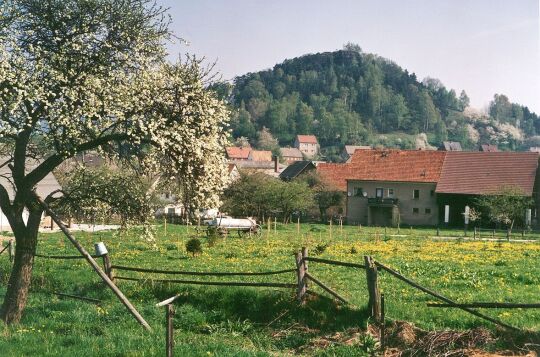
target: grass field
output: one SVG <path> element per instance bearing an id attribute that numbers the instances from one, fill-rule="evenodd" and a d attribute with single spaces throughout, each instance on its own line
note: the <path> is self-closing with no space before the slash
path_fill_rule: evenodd
<path id="1" fill-rule="evenodd" d="M 37 257 L 35 264 L 31 296 L 21 325 L 6 327 L 0 324 L 0 355 L 7 356 L 49 355 L 56 356 L 148 356 L 164 354 L 164 309 L 154 307 L 157 302 L 180 293 L 175 320 L 175 355 L 180 356 L 278 356 L 292 354 L 360 356 L 370 355 L 374 341 L 364 336 L 355 346 L 320 344 L 321 338 L 358 327 L 365 329 L 368 323 L 366 307 L 367 299 L 365 271 L 310 262 L 309 272 L 350 300 L 351 305 L 343 306 L 325 298 L 312 299 L 302 308 L 295 303 L 293 291 L 268 288 L 210 288 L 181 285 L 119 281 L 120 287 L 154 329 L 152 333 L 144 332 L 83 260 L 51 260 Z M 364 255 L 370 255 L 418 282 L 460 302 L 482 301 L 536 302 L 540 280 L 540 242 L 501 242 L 433 239 L 434 229 L 401 229 L 399 237 L 396 231 L 373 228 L 344 227 L 342 232 L 334 225 L 331 238 L 328 226 L 303 224 L 298 235 L 296 225 L 278 225 L 277 232 L 265 230 L 261 238 L 238 238 L 235 234 L 212 241 L 202 236 L 203 254 L 193 257 L 185 253 L 185 241 L 197 235 L 192 227 L 173 225 L 155 227 L 158 239 L 155 247 L 133 233 L 79 233 L 75 236 L 93 253 L 93 242 L 104 241 L 108 247 L 113 264 L 161 269 L 204 271 L 261 271 L 294 268 L 293 254 L 303 246 L 309 247 L 311 256 L 361 263 Z M 382 272 L 379 282 L 386 299 L 386 312 L 389 319 L 409 321 L 424 329 L 466 329 L 479 326 L 494 328 L 491 324 L 459 310 L 425 307 L 433 299 Z M 540 312 L 536 310 L 513 310 L 492 309 L 483 311 L 518 328 L 540 331 Z M 39 254 L 77 254 L 69 242 L 60 233 L 42 233 L 38 249 Z M 209 278 L 205 280 L 265 281 L 295 283 L 295 272 L 283 275 L 242 278 Z M 0 295 L 4 294 L 11 264 L 4 253 L 0 258 Z M 62 292 L 100 299 L 101 305 L 55 296 L 50 292 Z M 165 275 L 117 272 L 121 276 L 165 278 Z M 441 236 L 460 236 L 461 231 L 442 231 Z M 315 286 L 314 291 L 325 294 Z"/>

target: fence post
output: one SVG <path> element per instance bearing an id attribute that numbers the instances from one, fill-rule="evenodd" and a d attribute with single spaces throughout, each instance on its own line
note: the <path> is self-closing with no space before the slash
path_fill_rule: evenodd
<path id="1" fill-rule="evenodd" d="M 109 255 L 108 256 L 108 251 L 104 243 L 102 242 L 94 243 L 96 255 L 101 256 L 103 260 L 104 271 L 109 278 L 114 284 L 115 282 L 114 276 L 113 274 L 112 267 Z"/>
<path id="2" fill-rule="evenodd" d="M 297 234 L 300 234 L 300 217 L 298 217 L 297 220 Z"/>
<path id="3" fill-rule="evenodd" d="M 436 235 L 439 236 L 440 236 L 440 229 L 438 225 L 437 228 Z"/>
<path id="4" fill-rule="evenodd" d="M 380 334 L 381 344 L 381 348 L 384 353 L 385 347 L 385 339 L 386 335 L 385 326 L 385 301 L 384 294 L 381 294 L 381 323 Z"/>
<path id="5" fill-rule="evenodd" d="M 174 340 L 173 329 L 173 324 L 174 308 L 172 304 L 167 304 L 166 315 L 166 321 L 167 325 L 166 332 L 166 356 L 168 357 L 172 357 L 173 355 Z"/>
<path id="6" fill-rule="evenodd" d="M 308 248 L 306 247 L 302 247 L 302 260 L 304 272 L 304 276 L 307 272 L 308 274 L 308 262 L 306 258 L 308 257 Z M 304 288 L 307 292 L 308 284 L 308 279 L 304 278 Z"/>
<path id="7" fill-rule="evenodd" d="M 297 279 L 297 298 L 298 302 L 302 304 L 304 301 L 304 299 L 306 291 L 306 286 L 305 281 L 306 283 L 305 272 L 305 268 L 303 263 L 302 254 L 301 252 L 297 252 L 296 255 Z"/>
<path id="8" fill-rule="evenodd" d="M 373 259 L 371 256 L 364 256 L 366 273 L 367 283 L 369 298 L 368 308 L 371 314 L 371 316 L 376 322 L 380 322 L 381 318 L 381 299 L 380 292 L 378 286 L 377 275 L 377 268 Z"/>
<path id="9" fill-rule="evenodd" d="M 8 249 L 9 258 L 10 262 L 12 262 L 14 258 L 15 252 L 14 253 L 15 248 L 14 245 L 14 241 L 13 239 L 9 241 L 8 246 L 9 246 Z"/>

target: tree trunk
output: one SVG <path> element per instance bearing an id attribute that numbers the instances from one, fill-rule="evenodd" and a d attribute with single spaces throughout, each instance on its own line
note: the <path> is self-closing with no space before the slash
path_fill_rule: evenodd
<path id="1" fill-rule="evenodd" d="M 41 215 L 41 211 L 30 213 L 27 226 L 25 227 L 21 217 L 21 221 L 13 231 L 15 236 L 16 246 L 14 263 L 12 269 L 0 314 L 0 318 L 7 324 L 18 323 L 20 320 L 28 299 L 28 293 L 30 286 L 33 266 L 37 243 L 37 237 Z"/>

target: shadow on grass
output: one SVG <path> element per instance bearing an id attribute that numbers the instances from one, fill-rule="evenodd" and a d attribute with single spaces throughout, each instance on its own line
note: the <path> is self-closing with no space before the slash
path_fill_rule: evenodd
<path id="1" fill-rule="evenodd" d="M 280 291 L 267 289 L 235 288 L 169 287 L 163 285 L 153 287 L 154 296 L 159 300 L 163 300 L 177 294 L 181 296 L 174 302 L 175 306 L 188 304 L 201 311 L 212 311 L 217 319 L 230 320 L 248 320 L 255 324 L 277 327 L 294 323 L 323 332 L 328 331 L 336 331 L 351 328 L 366 328 L 367 320 L 369 315 L 367 309 L 359 309 L 351 306 L 343 305 L 327 297 L 318 295 L 309 295 L 305 304 L 301 305 L 297 302 L 293 293 L 288 291 Z"/>

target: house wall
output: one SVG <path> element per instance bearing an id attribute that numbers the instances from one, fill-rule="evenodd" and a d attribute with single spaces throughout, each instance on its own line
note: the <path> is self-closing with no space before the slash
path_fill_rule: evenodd
<path id="1" fill-rule="evenodd" d="M 319 144 L 305 143 L 300 143 L 297 138 L 295 141 L 295 147 L 299 149 L 306 157 L 311 158 L 319 154 Z"/>
<path id="2" fill-rule="evenodd" d="M 438 221 L 438 208 L 435 193 L 436 183 L 430 183 L 392 182 L 388 181 L 363 181 L 347 180 L 347 223 L 355 225 L 357 224 L 368 225 L 368 198 L 376 198 L 376 188 L 383 188 L 383 198 L 389 198 L 388 193 L 388 189 L 393 189 L 394 193 L 392 197 L 398 199 L 399 218 L 400 224 L 413 225 L 437 225 Z M 359 196 L 355 196 L 355 188 L 360 188 L 367 193 L 367 197 Z M 418 199 L 413 199 L 413 190 L 418 189 L 420 194 Z M 418 208 L 419 213 L 413 213 L 413 208 Z M 427 208 L 430 212 L 426 213 Z"/>

